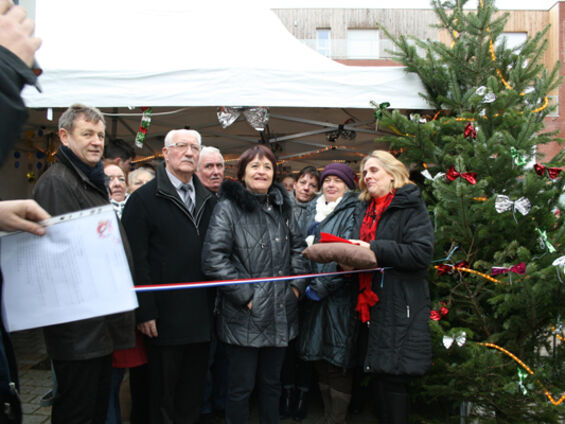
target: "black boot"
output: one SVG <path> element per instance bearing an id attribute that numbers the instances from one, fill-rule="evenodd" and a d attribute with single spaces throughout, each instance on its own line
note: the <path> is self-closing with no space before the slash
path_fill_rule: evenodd
<path id="1" fill-rule="evenodd" d="M 389 411 L 390 407 L 388 404 L 388 399 L 386 398 L 384 389 L 382 384 L 380 381 L 376 381 L 374 385 L 374 393 L 376 408 L 376 413 L 379 424 L 390 424 L 390 420 Z"/>
<path id="2" fill-rule="evenodd" d="M 295 389 L 293 385 L 289 387 L 283 387 L 280 402 L 280 409 L 279 414 L 281 420 L 288 419 L 292 417 L 295 403 Z"/>
<path id="3" fill-rule="evenodd" d="M 293 413 L 293 420 L 300 421 L 306 418 L 307 414 L 308 404 L 308 397 L 309 393 L 307 388 L 298 387 L 296 399 L 296 407 Z"/>
<path id="4" fill-rule="evenodd" d="M 391 424 L 409 424 L 410 406 L 409 395 L 405 393 L 388 392 L 386 395 L 386 399 L 388 400 L 388 404 Z"/>

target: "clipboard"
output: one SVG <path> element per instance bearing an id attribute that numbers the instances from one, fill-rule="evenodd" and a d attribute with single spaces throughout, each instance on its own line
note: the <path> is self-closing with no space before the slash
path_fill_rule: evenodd
<path id="1" fill-rule="evenodd" d="M 41 237 L 25 232 L 3 233 L 0 238 L 0 265 L 3 276 L 2 299 L 2 316 L 6 329 L 11 332 L 74 321 L 133 310 L 138 306 L 132 277 L 123 244 L 118 219 L 111 204 L 53 217 L 43 222 L 47 227 L 46 234 Z"/>

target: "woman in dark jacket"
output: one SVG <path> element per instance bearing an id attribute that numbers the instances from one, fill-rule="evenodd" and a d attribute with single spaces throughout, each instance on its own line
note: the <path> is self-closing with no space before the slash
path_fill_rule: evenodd
<path id="1" fill-rule="evenodd" d="M 276 170 L 276 160 L 271 151 L 263 146 L 255 146 L 242 154 L 239 160 L 237 175 L 239 182 L 226 181 L 222 184 L 220 192 L 221 199 L 214 212 L 206 237 L 202 258 L 202 269 L 210 279 L 225 280 L 304 274 L 307 270 L 307 263 L 300 253 L 306 246 L 298 230 L 286 192 L 282 186 L 273 184 Z M 257 379 L 261 423 L 277 423 L 279 419 L 280 371 L 288 342 L 296 337 L 298 332 L 297 309 L 298 297 L 304 292 L 305 282 L 302 278 L 288 281 L 225 285 L 219 289 L 217 302 L 218 324 L 218 338 L 227 345 L 228 367 L 228 389 L 226 407 L 226 423 L 247 423 L 249 416 L 249 398 Z"/>
<path id="2" fill-rule="evenodd" d="M 293 213 L 302 230 L 302 226 L 305 221 L 306 212 L 312 201 L 315 198 L 320 186 L 320 174 L 314 166 L 306 166 L 299 172 L 298 177 L 294 185 L 294 189 L 290 198 L 293 209 Z"/>
<path id="3" fill-rule="evenodd" d="M 299 356 L 305 360 L 313 362 L 318 375 L 319 386 L 323 401 L 325 422 L 338 424 L 345 422 L 352 389 L 353 343 L 356 324 L 355 305 L 357 290 L 351 277 L 339 276 L 313 278 L 307 286 L 298 345 Z M 307 243 L 319 241 L 321 231 L 346 239 L 352 238 L 354 234 L 354 213 L 358 204 L 357 195 L 351 191 L 355 188 L 355 174 L 349 166 L 339 163 L 332 163 L 325 167 L 321 175 L 322 194 L 313 201 L 306 215 Z M 333 262 L 324 264 L 312 263 L 312 272 L 320 273 L 337 271 L 337 264 Z"/>
<path id="4" fill-rule="evenodd" d="M 285 356 L 281 373 L 281 381 L 283 392 L 281 397 L 280 414 L 281 419 L 292 418 L 298 422 L 306 418 L 308 406 L 308 395 L 311 384 L 311 363 L 302 360 L 298 357 L 296 339 L 290 343 Z M 306 217 L 306 212 L 319 191 L 320 179 L 320 174 L 314 166 L 306 166 L 300 170 L 292 193 L 290 197 L 293 213 L 300 229 L 301 233 L 305 233 Z"/>
<path id="5" fill-rule="evenodd" d="M 360 291 L 357 306 L 362 322 L 371 322 L 371 326 L 362 326 L 361 339 L 365 336 L 367 345 L 364 366 L 365 372 L 376 374 L 379 417 L 379 423 L 409 423 L 409 398 L 407 386 L 412 377 L 424 374 L 431 365 L 431 339 L 429 327 L 430 305 L 429 289 L 425 276 L 433 254 L 433 230 L 427 209 L 417 186 L 410 181 L 406 167 L 388 152 L 375 150 L 361 162 L 360 199 L 365 202 L 358 211 L 356 221 L 360 240 L 355 241 L 374 252 L 380 267 L 384 267 L 384 274 L 367 274 L 359 279 Z"/>

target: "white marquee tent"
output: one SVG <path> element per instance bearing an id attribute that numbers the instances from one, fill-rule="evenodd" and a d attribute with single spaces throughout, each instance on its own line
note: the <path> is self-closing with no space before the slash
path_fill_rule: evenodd
<path id="1" fill-rule="evenodd" d="M 390 102 L 393 108 L 425 108 L 426 104 L 417 94 L 421 87 L 416 77 L 407 74 L 399 67 L 387 68 L 349 67 L 331 60 L 313 51 L 292 36 L 273 13 L 259 3 L 241 2 L 222 3 L 210 2 L 210 6 L 198 5 L 182 0 L 149 1 L 145 0 L 99 0 L 95 2 L 84 2 L 73 0 L 36 0 L 36 33 L 45 41 L 36 56 L 45 73 L 41 78 L 45 93 L 28 90 L 25 96 L 29 107 L 65 107 L 76 101 L 88 102 L 99 107 L 142 106 L 238 106 L 329 107 L 368 108 L 370 100 Z"/>
<path id="2" fill-rule="evenodd" d="M 426 109 L 428 104 L 417 94 L 424 90 L 417 77 L 400 67 L 355 67 L 342 65 L 317 53 L 292 36 L 274 13 L 258 2 L 211 2 L 207 6 L 181 0 L 101 0 L 94 2 L 70 0 L 36 0 L 36 34 L 44 40 L 36 58 L 43 71 L 40 81 L 42 94 L 30 87 L 24 89 L 24 99 L 32 110 L 26 132 L 42 127 L 41 134 L 55 133 L 58 114 L 72 103 L 79 102 L 100 107 L 109 117 L 107 132 L 111 136 L 133 141 L 140 122 L 140 107 L 151 106 L 154 113 L 145 148 L 138 155 L 143 156 L 159 150 L 163 136 L 169 129 L 187 126 L 198 130 L 203 134 L 205 144 L 218 146 L 228 157 L 235 156 L 257 140 L 280 143 L 279 158 L 288 160 L 294 171 L 305 164 L 298 156 L 307 154 L 309 163 L 323 165 L 329 160 L 356 158 L 375 147 L 374 140 L 377 132 L 370 102 L 389 102 L 394 109 Z M 268 128 L 261 134 L 254 130 L 242 119 L 223 130 L 215 115 L 218 106 L 265 106 L 270 108 L 271 116 Z M 320 151 L 329 145 L 325 135 L 343 123 L 358 134 L 354 140 L 336 140 L 332 151 Z M 49 109 L 54 109 L 53 120 L 47 119 Z M 41 143 L 34 135 L 32 143 Z"/>

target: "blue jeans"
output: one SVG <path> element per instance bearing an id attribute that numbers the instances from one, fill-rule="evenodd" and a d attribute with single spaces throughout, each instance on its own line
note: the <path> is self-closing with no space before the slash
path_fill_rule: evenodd
<path id="1" fill-rule="evenodd" d="M 108 411 L 106 419 L 105 424 L 121 424 L 121 412 L 119 398 L 121 382 L 122 382 L 125 372 L 126 368 L 112 368 L 111 383 L 110 395 L 109 400 Z"/>

